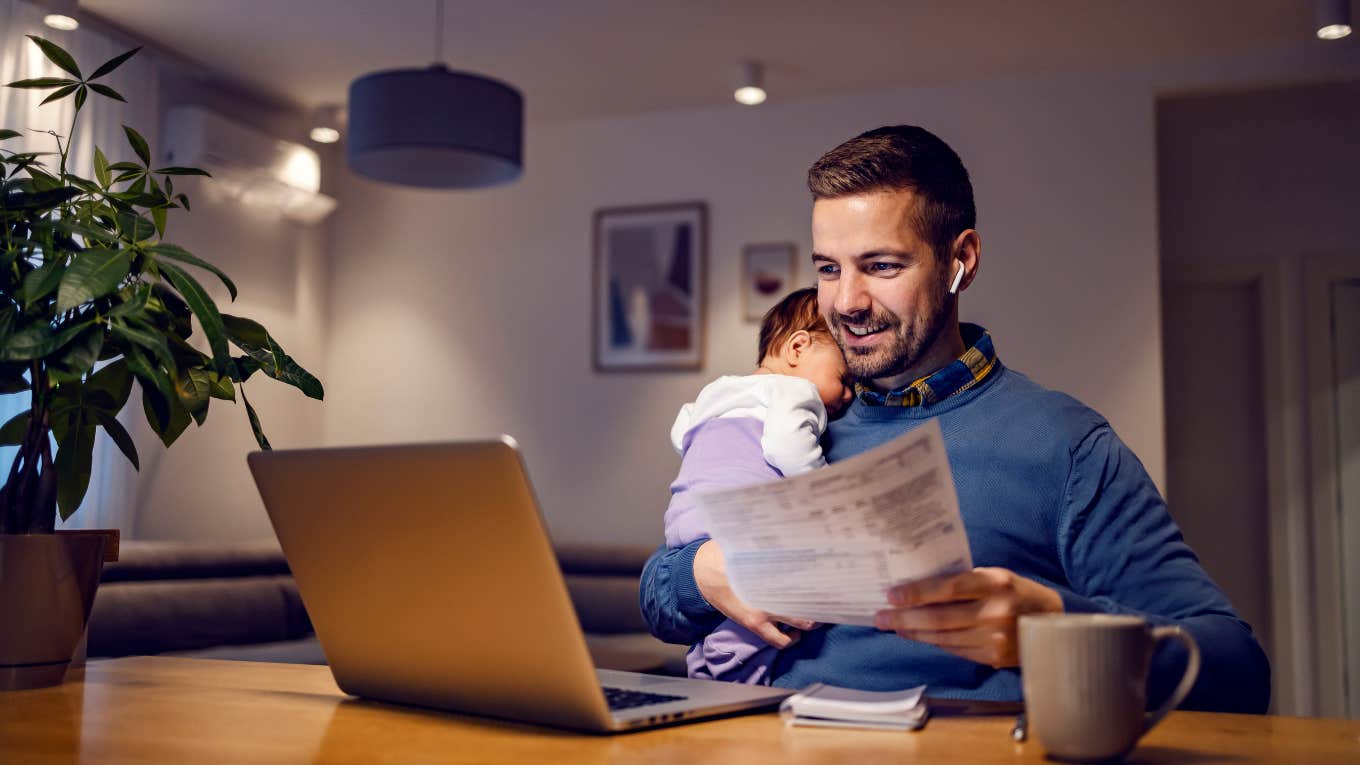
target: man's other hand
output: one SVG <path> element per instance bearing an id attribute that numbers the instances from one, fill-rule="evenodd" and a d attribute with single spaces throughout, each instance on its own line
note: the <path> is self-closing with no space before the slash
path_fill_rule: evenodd
<path id="1" fill-rule="evenodd" d="M 1003 568 L 976 568 L 967 573 L 931 578 L 897 586 L 887 593 L 891 608 L 877 612 L 875 624 L 879 629 L 894 631 L 902 637 L 930 644 L 970 660 L 998 668 L 1019 666 L 1017 626 L 1019 616 L 1029 613 L 1063 612 L 1061 596 L 1054 590 Z"/>
<path id="2" fill-rule="evenodd" d="M 693 561 L 693 571 L 696 584 L 704 598 L 715 608 L 729 618 L 752 632 L 773 647 L 783 649 L 797 641 L 801 631 L 813 628 L 817 624 L 806 620 L 777 617 L 760 610 L 751 608 L 737 597 L 731 588 L 725 573 L 725 562 L 718 544 L 710 539 L 699 547 Z M 780 627 L 781 623 L 795 629 L 790 632 Z"/>

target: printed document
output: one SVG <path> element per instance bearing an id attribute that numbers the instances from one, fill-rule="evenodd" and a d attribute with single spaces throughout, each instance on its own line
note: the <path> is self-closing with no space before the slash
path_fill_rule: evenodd
<path id="1" fill-rule="evenodd" d="M 933 576 L 971 571 L 972 561 L 939 423 L 934 419 L 897 439 L 856 456 L 798 476 L 735 489 L 702 493 L 695 498 L 707 515 L 710 533 L 723 551 L 727 575 L 735 593 L 747 604 L 775 615 L 832 623 L 872 626 L 875 612 L 888 606 L 886 591 L 894 585 Z"/>

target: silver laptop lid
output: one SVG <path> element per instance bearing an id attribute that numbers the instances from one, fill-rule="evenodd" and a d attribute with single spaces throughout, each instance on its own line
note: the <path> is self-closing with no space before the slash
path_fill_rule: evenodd
<path id="1" fill-rule="evenodd" d="M 501 441 L 256 452 L 247 459 L 338 685 L 347 693 L 385 700 L 582 729 L 609 730 L 611 721 L 584 639 L 513 440 L 505 436 Z"/>

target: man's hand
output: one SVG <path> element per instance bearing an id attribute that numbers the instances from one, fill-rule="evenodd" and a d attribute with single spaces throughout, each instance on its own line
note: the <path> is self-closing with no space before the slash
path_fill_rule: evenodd
<path id="1" fill-rule="evenodd" d="M 817 625 L 811 621 L 778 617 L 750 607 L 740 600 L 732 590 L 725 573 L 725 564 L 720 548 L 715 541 L 710 540 L 700 546 L 694 557 L 693 570 L 695 580 L 700 592 L 707 601 L 727 617 L 751 631 L 771 646 L 782 649 L 792 645 L 799 636 L 798 631 L 786 632 L 778 625 L 782 623 L 799 630 L 810 629 Z"/>
<path id="2" fill-rule="evenodd" d="M 1019 666 L 1017 626 L 1019 616 L 1026 613 L 1063 612 L 1061 596 L 1054 590 L 1003 568 L 976 568 L 968 573 L 932 578 L 898 586 L 889 591 L 888 598 L 893 607 L 878 612 L 874 624 L 880 629 L 893 631 L 905 638 L 927 643 L 976 662 L 999 668 Z"/>

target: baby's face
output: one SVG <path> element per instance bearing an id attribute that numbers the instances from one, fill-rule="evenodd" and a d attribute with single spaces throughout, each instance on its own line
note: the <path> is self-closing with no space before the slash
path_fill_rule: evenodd
<path id="1" fill-rule="evenodd" d="M 793 374 L 811 381 L 816 387 L 829 416 L 834 417 L 850 404 L 853 397 L 853 386 L 850 380 L 845 360 L 838 346 L 829 339 L 817 337 L 811 345 L 808 356 L 805 361 L 794 370 Z"/>

